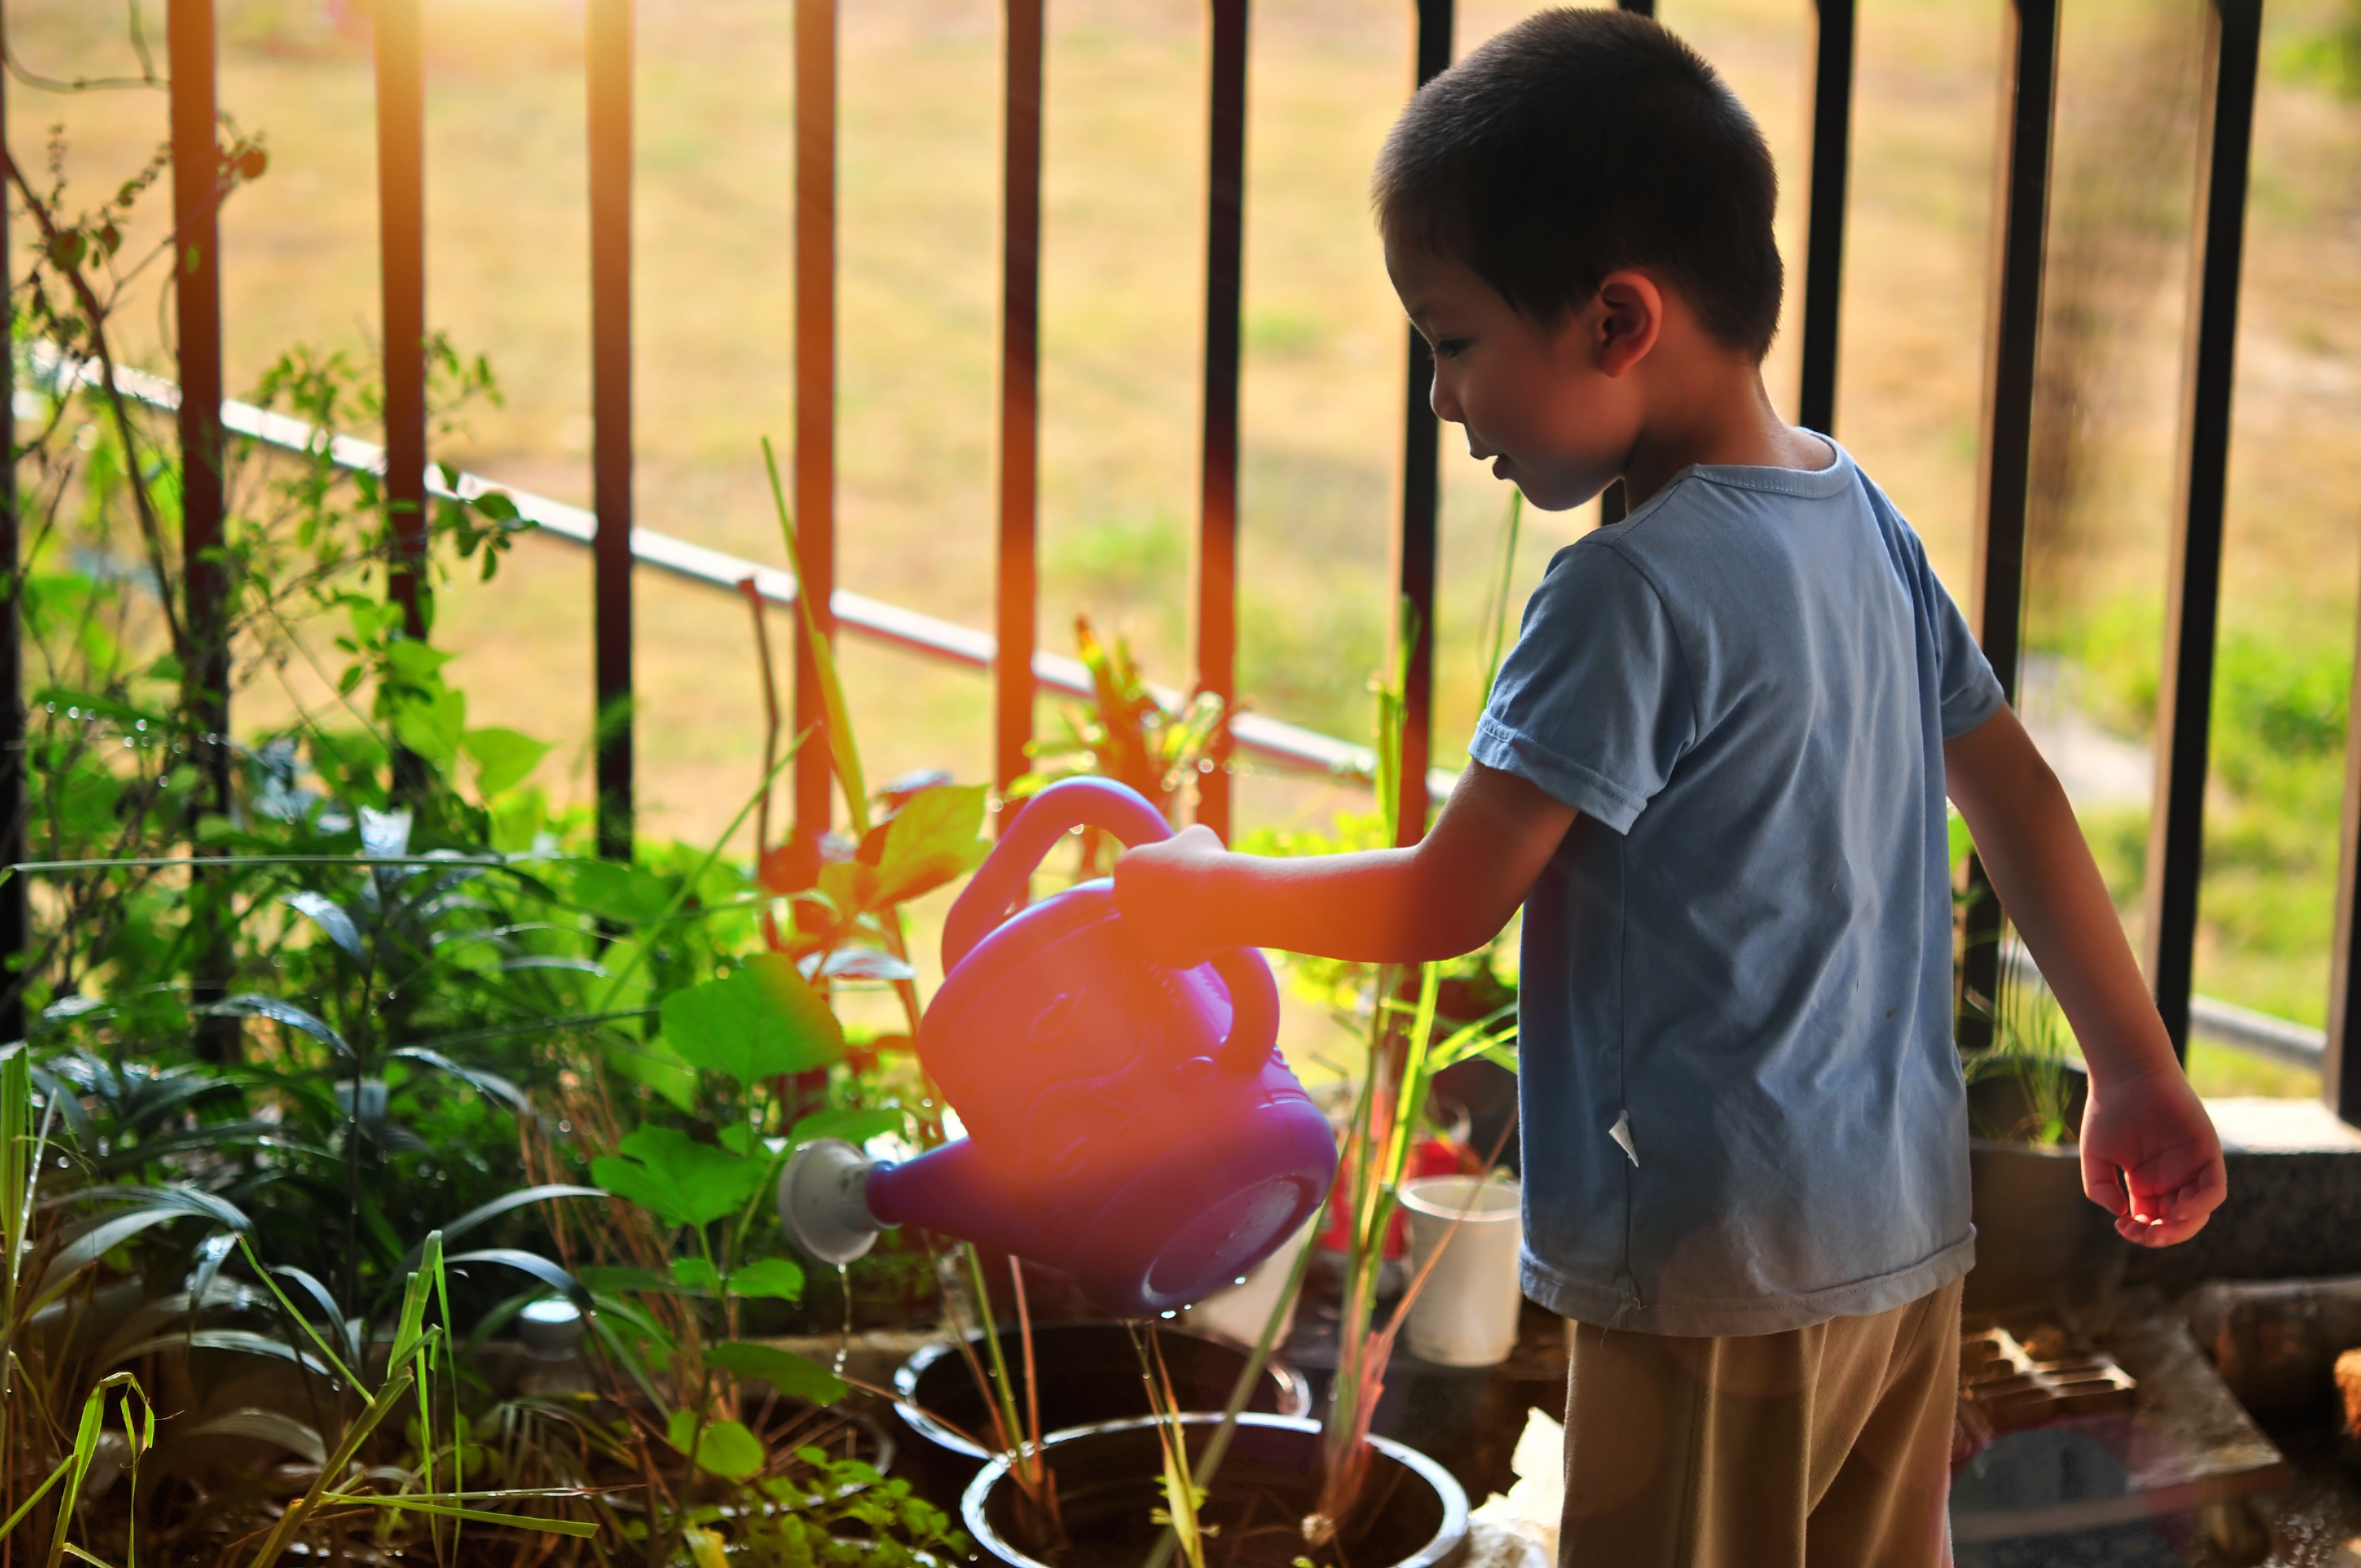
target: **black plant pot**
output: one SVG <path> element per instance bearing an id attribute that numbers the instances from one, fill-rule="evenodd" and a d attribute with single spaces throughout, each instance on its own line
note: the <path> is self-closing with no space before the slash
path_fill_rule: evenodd
<path id="1" fill-rule="evenodd" d="M 1965 1280 L 1963 1306 L 1968 1312 L 1993 1317 L 2064 1314 L 2081 1318 L 2104 1317 L 2122 1278 L 2129 1246 L 2114 1230 L 2113 1216 L 2090 1200 L 2083 1190 L 2078 1146 L 2070 1141 L 2048 1147 L 1994 1137 L 1971 1138 L 1970 1158 L 1977 1263 Z M 1971 1124 L 1981 1131 L 2003 1131 L 2025 1125 L 2029 1111 L 2022 1087 L 2013 1077 L 1993 1077 L 1970 1086 Z M 2069 1128 L 2079 1128 L 2088 1082 L 2080 1069 L 2070 1069 Z"/>
<path id="2" fill-rule="evenodd" d="M 1468 1528 L 1466 1495 L 1441 1464 L 1406 1446 L 1377 1437 L 1363 1503 L 1332 1548 L 1308 1553 L 1300 1523 L 1316 1506 L 1322 1475 L 1319 1426 L 1308 1419 L 1244 1416 L 1199 1517 L 1219 1531 L 1208 1542 L 1209 1568 L 1285 1568 L 1308 1555 L 1360 1568 L 1434 1568 L 1455 1561 L 1465 1550 Z M 1017 1568 L 1138 1568 L 1161 1533 L 1150 1514 L 1162 1507 L 1160 1448 L 1153 1420 L 1145 1418 L 1055 1433 L 1044 1442 L 1044 1453 L 1055 1475 L 1064 1545 L 1028 1552 L 1005 1456 L 978 1473 L 961 1501 L 962 1521 L 986 1558 Z M 1186 1414 L 1193 1455 L 1222 1420 L 1217 1413 Z"/>
<path id="3" fill-rule="evenodd" d="M 988 1456 L 985 1449 L 958 1435 L 961 1431 L 989 1442 L 991 1423 L 983 1394 L 955 1343 L 926 1345 L 896 1370 L 897 1413 L 908 1434 L 902 1472 L 921 1494 L 950 1508 Z M 1144 1416 L 1150 1413 L 1137 1354 L 1126 1325 L 1120 1322 L 1061 1322 L 1033 1327 L 1041 1429 L 1045 1433 Z M 1225 1409 L 1249 1352 L 1228 1341 L 1160 1323 L 1157 1337 L 1181 1409 Z M 1274 1355 L 1268 1361 L 1248 1409 L 1290 1417 L 1307 1414 L 1312 1400 L 1305 1378 L 1290 1365 Z M 1003 1355 L 1017 1385 L 1019 1411 L 1025 1409 L 1022 1340 L 1014 1326 L 1000 1331 Z M 970 1336 L 988 1376 L 993 1364 L 979 1336 Z"/>

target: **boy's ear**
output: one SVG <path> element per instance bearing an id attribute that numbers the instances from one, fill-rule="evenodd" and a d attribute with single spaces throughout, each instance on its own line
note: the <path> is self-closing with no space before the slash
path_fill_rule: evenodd
<path id="1" fill-rule="evenodd" d="M 1611 378 L 1621 376 L 1646 356 L 1655 345 L 1664 326 L 1665 303 L 1662 290 L 1643 273 L 1629 269 L 1609 273 L 1601 282 L 1596 300 L 1593 320 L 1594 349 L 1599 372 Z"/>

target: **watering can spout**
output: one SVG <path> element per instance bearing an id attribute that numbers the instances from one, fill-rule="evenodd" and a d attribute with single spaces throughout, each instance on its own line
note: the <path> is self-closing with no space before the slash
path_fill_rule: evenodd
<path id="1" fill-rule="evenodd" d="M 823 1263 L 847 1264 L 871 1250 L 882 1230 L 911 1224 L 995 1250 L 1024 1255 L 1041 1255 L 1048 1240 L 1029 1221 L 1030 1209 L 1000 1178 L 969 1139 L 956 1140 L 905 1163 L 873 1159 L 843 1139 L 818 1139 L 798 1149 L 780 1176 L 776 1198 L 783 1230 L 800 1250 Z"/>

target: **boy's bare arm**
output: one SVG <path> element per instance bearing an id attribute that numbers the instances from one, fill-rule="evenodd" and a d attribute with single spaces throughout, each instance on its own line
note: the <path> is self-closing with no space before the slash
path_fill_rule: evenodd
<path id="1" fill-rule="evenodd" d="M 1455 956 L 1483 945 L 1506 924 L 1574 821 L 1575 812 L 1515 774 L 1469 763 L 1433 829 L 1416 848 L 1280 860 L 1230 852 L 1208 828 L 1191 828 L 1165 842 L 1129 850 L 1115 864 L 1115 897 L 1127 927 L 1147 950 L 1170 962 L 1196 962 L 1231 946 L 1253 946 L 1362 961 L 1411 962 Z"/>
<path id="2" fill-rule="evenodd" d="M 2090 1094 L 2080 1141 L 2086 1192 L 2115 1216 L 2120 1234 L 2145 1245 L 2170 1245 L 2196 1233 L 2225 1194 L 2225 1174 L 2217 1135 L 2177 1060 L 2064 792 L 2012 711 L 2004 708 L 1983 725 L 1945 743 L 1948 788 L 1968 825 L 1996 892 L 2071 1025 L 2090 1071 Z"/>

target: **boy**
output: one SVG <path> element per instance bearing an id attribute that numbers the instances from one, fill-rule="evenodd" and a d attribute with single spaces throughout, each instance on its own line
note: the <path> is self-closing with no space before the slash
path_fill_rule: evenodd
<path id="1" fill-rule="evenodd" d="M 2092 1080 L 2081 1145 L 2086 1190 L 2132 1242 L 2164 1246 L 2195 1233 L 2224 1193 L 2218 1139 L 2176 1062 L 2071 813 L 1905 522 L 1839 447 L 1778 419 L 1758 374 L 1781 304 L 1773 168 L 1754 122 L 1706 64 L 1653 21 L 1596 9 L 1537 15 L 1422 90 L 1385 145 L 1375 190 L 1391 280 L 1435 356 L 1433 407 L 1537 507 L 1571 509 L 1621 477 L 1631 512 L 1560 553 L 1531 602 L 1455 793 L 1417 849 L 1279 861 L 1228 853 L 1201 828 L 1119 861 L 1115 893 L 1126 920 L 1162 958 L 1189 962 L 1239 943 L 1382 962 L 1434 959 L 1477 948 L 1524 905 L 1521 1074 L 1528 1295 L 1573 1321 L 1562 1563 L 1593 1568 L 1941 1563 L 1962 1276 L 1972 1264 L 1963 1088 L 1951 1028 L 1946 790 L 1970 823 L 1993 883 L 2075 1029 Z"/>

